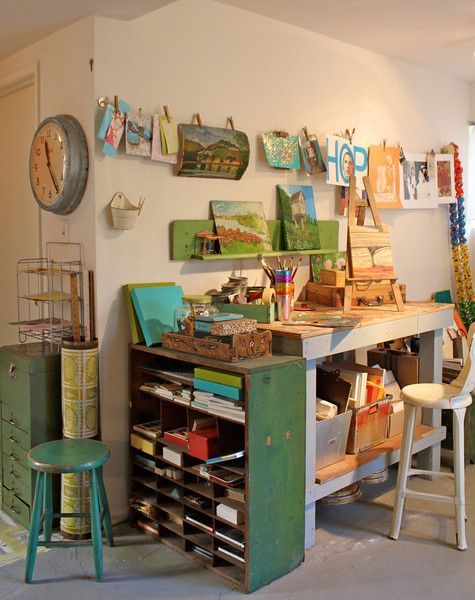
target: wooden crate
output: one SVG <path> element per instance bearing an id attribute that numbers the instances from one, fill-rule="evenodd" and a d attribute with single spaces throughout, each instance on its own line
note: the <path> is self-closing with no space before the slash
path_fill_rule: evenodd
<path id="1" fill-rule="evenodd" d="M 235 362 L 244 359 L 268 357 L 272 355 L 272 335 L 270 331 L 256 332 L 233 334 L 231 344 L 220 342 L 213 338 L 200 338 L 174 333 L 167 333 L 163 334 L 162 341 L 163 346 L 170 349 L 185 352 L 229 362 Z"/>
<path id="2" fill-rule="evenodd" d="M 306 301 L 312 303 L 342 308 L 344 301 L 344 288 L 313 282 L 307 283 L 307 294 Z M 394 304 L 395 302 L 390 283 L 373 283 L 367 284 L 354 283 L 353 287 L 352 306 L 358 306 L 360 298 L 368 302 L 374 302 L 379 295 L 383 297 L 382 304 Z M 406 301 L 406 284 L 398 284 L 400 288 L 403 301 Z"/>
<path id="3" fill-rule="evenodd" d="M 322 269 L 320 272 L 320 283 L 326 285 L 341 287 L 345 286 L 346 275 L 345 271 L 334 269 Z"/>

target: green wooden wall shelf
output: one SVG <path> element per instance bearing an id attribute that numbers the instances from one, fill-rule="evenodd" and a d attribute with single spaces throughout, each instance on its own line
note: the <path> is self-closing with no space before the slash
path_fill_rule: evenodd
<path id="1" fill-rule="evenodd" d="M 202 242 L 195 237 L 197 233 L 204 230 L 214 231 L 214 220 L 176 220 L 171 223 L 171 260 L 188 260 L 193 259 L 209 261 L 255 258 L 257 253 L 245 254 L 212 254 L 203 256 L 199 253 Z M 273 249 L 272 252 L 261 253 L 265 256 L 290 255 L 295 256 L 322 254 L 338 251 L 339 221 L 319 221 L 320 239 L 322 248 L 317 250 L 290 251 L 283 249 L 282 224 L 280 220 L 267 221 Z"/>

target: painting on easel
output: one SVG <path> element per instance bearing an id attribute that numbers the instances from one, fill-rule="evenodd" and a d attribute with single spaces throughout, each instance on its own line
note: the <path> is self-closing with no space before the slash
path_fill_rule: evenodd
<path id="1" fill-rule="evenodd" d="M 177 174 L 183 176 L 239 180 L 247 168 L 249 161 L 250 150 L 248 137 L 244 132 L 231 129 L 217 128 L 195 125 L 180 124 L 178 128 L 179 142 L 179 148 L 177 168 Z"/>
<path id="2" fill-rule="evenodd" d="M 396 279 L 396 274 L 394 269 L 389 227 L 382 225 L 380 227 L 370 226 L 357 226 L 349 226 L 349 244 L 351 248 L 350 259 L 350 273 L 352 278 L 367 280 L 373 280 Z"/>

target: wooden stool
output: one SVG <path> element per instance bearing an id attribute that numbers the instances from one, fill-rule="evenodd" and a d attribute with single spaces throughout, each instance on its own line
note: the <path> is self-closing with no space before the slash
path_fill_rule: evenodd
<path id="1" fill-rule="evenodd" d="M 81 439 L 64 439 L 45 443 L 32 448 L 28 455 L 28 461 L 32 468 L 38 471 L 28 540 L 25 573 L 25 582 L 31 583 L 38 546 L 55 547 L 65 547 L 91 545 L 91 542 L 51 541 L 52 523 L 54 517 L 91 517 L 91 531 L 96 577 L 98 581 L 102 580 L 103 570 L 102 547 L 102 523 L 109 546 L 113 545 L 112 527 L 109 508 L 103 481 L 102 466 L 110 458 L 110 452 L 107 446 L 97 440 Z M 90 471 L 90 513 L 52 513 L 52 474 L 76 473 Z M 43 524 L 44 542 L 38 541 L 40 530 Z"/>
<path id="2" fill-rule="evenodd" d="M 451 384 L 436 384 L 424 383 L 409 385 L 402 389 L 402 398 L 404 402 L 405 418 L 402 443 L 396 488 L 396 494 L 391 527 L 389 535 L 391 539 L 398 540 L 405 498 L 408 497 L 454 504 L 455 510 L 457 546 L 459 550 L 467 549 L 465 533 L 465 519 L 464 436 L 464 420 L 466 409 L 472 402 L 471 393 L 475 386 L 475 344 L 473 340 L 475 324 L 472 324 L 468 334 L 469 354 L 459 375 Z M 428 409 L 444 409 L 453 411 L 453 421 L 454 473 L 436 472 L 411 468 L 412 450 L 416 411 L 418 406 Z M 437 474 L 455 479 L 455 496 L 449 496 L 419 492 L 407 489 L 408 477 L 419 474 L 426 475 Z"/>

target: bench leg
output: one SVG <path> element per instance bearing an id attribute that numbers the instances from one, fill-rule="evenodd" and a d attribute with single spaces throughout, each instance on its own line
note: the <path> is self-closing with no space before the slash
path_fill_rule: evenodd
<path id="1" fill-rule="evenodd" d="M 99 503 L 99 491 L 97 469 L 91 469 L 90 492 L 91 529 L 93 548 L 94 560 L 96 576 L 97 581 L 102 581 L 103 575 L 103 550 L 102 533 L 100 512 Z"/>
<path id="2" fill-rule="evenodd" d="M 25 582 L 30 584 L 32 579 L 35 563 L 38 544 L 38 540 L 41 524 L 41 518 L 43 505 L 44 473 L 38 471 L 32 512 L 28 539 L 25 570 Z"/>
<path id="3" fill-rule="evenodd" d="M 47 543 L 51 542 L 52 526 L 52 516 L 53 512 L 52 507 L 52 473 L 44 473 L 44 506 L 43 511 L 44 519 L 43 523 L 44 537 L 44 541 Z"/>
<path id="4" fill-rule="evenodd" d="M 97 476 L 100 499 L 100 503 L 101 511 L 104 511 L 104 519 L 103 523 L 106 536 L 109 546 L 114 546 L 114 543 L 112 531 L 112 526 L 110 512 L 105 488 L 103 478 L 103 472 L 102 467 L 97 469 Z"/>

